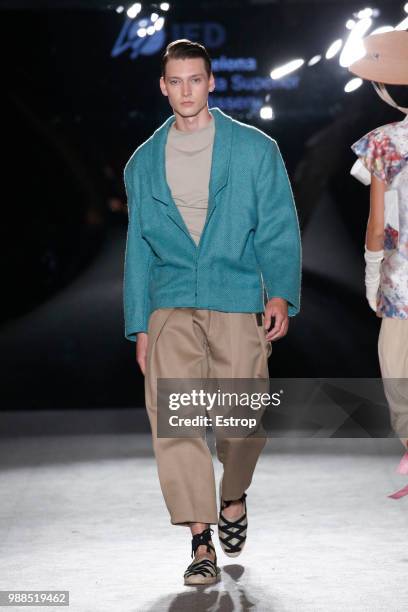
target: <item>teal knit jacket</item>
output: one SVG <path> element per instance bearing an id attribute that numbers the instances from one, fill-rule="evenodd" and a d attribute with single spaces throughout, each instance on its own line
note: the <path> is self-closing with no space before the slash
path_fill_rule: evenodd
<path id="1" fill-rule="evenodd" d="M 232 312 L 262 312 L 266 298 L 281 297 L 289 302 L 289 316 L 297 315 L 300 306 L 301 254 L 299 225 L 290 184 L 277 142 L 257 128 L 240 122 L 225 114 L 217 107 L 208 109 L 216 123 L 209 186 L 207 218 L 197 247 L 173 199 L 166 179 L 165 164 L 165 147 L 169 128 L 176 118 L 172 115 L 143 143 L 135 150 L 125 166 L 124 173 L 129 212 L 124 268 L 124 301 L 125 337 L 134 342 L 138 332 L 147 332 L 150 313 L 159 308 L 186 307 Z"/>

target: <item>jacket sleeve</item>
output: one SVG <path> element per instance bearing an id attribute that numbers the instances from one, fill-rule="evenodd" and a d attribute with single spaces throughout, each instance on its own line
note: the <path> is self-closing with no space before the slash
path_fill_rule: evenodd
<path id="1" fill-rule="evenodd" d="M 300 310 L 301 264 L 301 244 L 298 218 L 291 187 L 285 166 L 278 145 L 273 139 L 269 139 L 265 153 L 261 161 L 257 183 L 258 219 L 254 237 L 254 246 L 256 255 L 260 268 L 268 300 L 274 297 L 284 298 L 288 303 L 288 316 L 295 316 Z"/>
<path id="2" fill-rule="evenodd" d="M 124 178 L 128 204 L 128 223 L 125 253 L 123 291 L 125 330 L 125 337 L 131 341 L 137 341 L 137 332 L 147 332 L 149 312 L 150 312 L 148 287 L 150 266 L 154 255 L 149 245 L 142 237 L 140 225 L 140 215 L 138 207 L 138 199 L 141 195 L 141 190 L 137 188 L 138 182 L 137 170 L 128 163 L 124 171 Z"/>

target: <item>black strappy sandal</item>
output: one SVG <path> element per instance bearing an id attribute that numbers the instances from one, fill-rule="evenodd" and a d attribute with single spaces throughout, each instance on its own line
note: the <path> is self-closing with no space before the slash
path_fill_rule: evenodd
<path id="1" fill-rule="evenodd" d="M 222 481 L 221 479 L 219 490 L 220 506 L 218 525 L 218 533 L 221 546 L 225 554 L 230 557 L 236 557 L 240 555 L 244 547 L 246 541 L 248 521 L 247 518 L 246 495 L 245 491 L 239 500 L 222 500 Z M 232 501 L 239 501 L 243 502 L 244 508 L 243 514 L 238 518 L 234 520 L 229 520 L 222 514 L 222 510 L 230 505 Z"/>
<path id="2" fill-rule="evenodd" d="M 216 553 L 214 561 L 205 557 L 193 561 L 188 567 L 184 574 L 184 585 L 203 585 L 212 584 L 218 581 L 221 571 L 219 567 L 217 567 L 217 557 Z M 215 548 L 210 542 L 213 531 L 210 527 L 198 534 L 195 534 L 192 539 L 192 551 L 191 556 L 193 557 L 198 547 L 203 544 L 207 544 L 207 551 L 209 552 L 213 551 L 215 553 Z"/>

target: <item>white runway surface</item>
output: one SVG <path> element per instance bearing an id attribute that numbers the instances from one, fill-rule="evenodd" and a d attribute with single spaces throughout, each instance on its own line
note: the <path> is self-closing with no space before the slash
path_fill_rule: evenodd
<path id="1" fill-rule="evenodd" d="M 241 556 L 233 560 L 224 555 L 218 543 L 216 525 L 213 537 L 223 578 L 217 585 L 197 588 L 184 586 L 182 576 L 191 559 L 191 535 L 186 527 L 172 526 L 162 498 L 148 434 L 103 434 L 3 438 L 1 442 L 0 507 L 0 538 L 1 544 L 0 589 L 5 590 L 69 590 L 71 612 L 230 612 L 234 611 L 279 612 L 400 612 L 408 610 L 408 496 L 396 501 L 386 496 L 405 485 L 408 479 L 395 471 L 404 450 L 398 439 L 270 439 L 259 461 L 247 500 L 249 528 L 247 544 Z M 217 481 L 221 474 L 221 464 L 213 457 Z M 64 610 L 54 606 L 34 610 Z M 22 606 L 1 609 L 28 610 Z"/>

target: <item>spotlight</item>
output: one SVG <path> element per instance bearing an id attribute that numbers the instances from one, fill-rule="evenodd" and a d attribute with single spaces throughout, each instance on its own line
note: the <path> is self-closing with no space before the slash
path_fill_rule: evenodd
<path id="1" fill-rule="evenodd" d="M 264 105 L 260 110 L 260 117 L 265 120 L 269 120 L 274 119 L 274 113 L 272 107 L 268 105 Z"/>
<path id="2" fill-rule="evenodd" d="M 310 66 L 312 66 L 316 64 L 321 60 L 322 56 L 320 55 L 314 55 L 309 61 L 307 65 Z"/>
<path id="3" fill-rule="evenodd" d="M 352 30 L 356 23 L 354 19 L 349 19 L 346 23 L 345 25 L 347 29 Z"/>
<path id="4" fill-rule="evenodd" d="M 372 18 L 365 18 L 358 22 L 350 33 L 343 47 L 343 49 L 339 59 L 339 64 L 343 67 L 348 67 L 352 63 L 366 54 L 365 49 L 362 42 L 362 38 L 372 25 Z"/>
<path id="5" fill-rule="evenodd" d="M 156 22 L 159 17 L 160 16 L 156 13 L 152 13 L 150 17 L 152 23 Z"/>
<path id="6" fill-rule="evenodd" d="M 298 59 L 290 61 L 286 64 L 271 71 L 270 75 L 272 79 L 276 80 L 296 70 L 301 67 L 304 63 L 304 59 Z"/>
<path id="7" fill-rule="evenodd" d="M 146 28 L 139 28 L 137 31 L 137 35 L 142 38 L 143 36 L 144 38 L 147 34 L 147 32 Z"/>
<path id="8" fill-rule="evenodd" d="M 363 81 L 361 78 L 354 78 L 347 82 L 347 83 L 344 88 L 345 93 L 349 93 L 357 89 L 362 85 Z"/>
<path id="9" fill-rule="evenodd" d="M 158 31 L 163 27 L 164 23 L 164 18 L 162 17 L 160 17 L 155 21 L 154 26 L 155 30 Z"/>
<path id="10" fill-rule="evenodd" d="M 330 59 L 334 57 L 340 50 L 342 46 L 343 42 L 342 39 L 338 39 L 332 43 L 329 47 L 325 55 L 326 59 Z"/>
<path id="11" fill-rule="evenodd" d="M 160 4 L 160 9 L 164 11 L 168 11 L 170 7 L 169 3 L 165 2 Z"/>
<path id="12" fill-rule="evenodd" d="M 365 8 L 357 13 L 357 17 L 360 19 L 368 18 L 373 16 L 373 9 L 369 8 Z"/>
<path id="13" fill-rule="evenodd" d="M 141 10 L 142 7 L 140 3 L 136 3 L 132 5 L 131 5 L 127 11 L 127 16 L 132 19 L 134 19 Z"/>
<path id="14" fill-rule="evenodd" d="M 124 7 L 120 5 L 116 7 L 116 12 L 119 14 L 123 12 L 124 11 Z"/>

